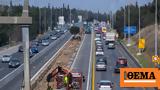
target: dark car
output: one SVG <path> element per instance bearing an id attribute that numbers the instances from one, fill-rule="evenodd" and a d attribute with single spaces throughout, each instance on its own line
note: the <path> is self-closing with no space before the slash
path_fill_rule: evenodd
<path id="1" fill-rule="evenodd" d="M 106 71 L 107 69 L 107 62 L 105 58 L 101 58 L 97 60 L 96 65 L 96 70 L 98 71 L 102 71 L 102 70 Z"/>
<path id="2" fill-rule="evenodd" d="M 115 74 L 116 73 L 120 73 L 120 68 L 124 68 L 127 67 L 123 64 L 117 64 L 114 69 Z"/>
<path id="3" fill-rule="evenodd" d="M 127 63 L 127 59 L 123 57 L 119 57 L 117 61 L 116 60 L 116 64 L 124 64 L 125 66 L 129 65 Z"/>
<path id="4" fill-rule="evenodd" d="M 97 62 L 103 62 L 107 64 L 107 62 L 106 57 L 101 58 L 97 59 Z"/>
<path id="5" fill-rule="evenodd" d="M 19 60 L 16 58 L 11 58 L 11 59 L 9 63 L 9 68 L 16 68 L 20 66 L 21 65 Z"/>
<path id="6" fill-rule="evenodd" d="M 30 49 L 32 53 L 38 53 L 39 51 L 38 52 L 38 47 L 34 45 L 34 47 L 33 45 Z"/>
<path id="7" fill-rule="evenodd" d="M 23 46 L 19 46 L 19 47 L 18 51 L 21 52 L 23 52 Z"/>
<path id="8" fill-rule="evenodd" d="M 120 68 L 123 68 L 127 67 L 127 59 L 122 57 L 119 57 L 117 61 L 116 60 L 115 70 L 114 68 L 115 73 L 120 73 Z"/>

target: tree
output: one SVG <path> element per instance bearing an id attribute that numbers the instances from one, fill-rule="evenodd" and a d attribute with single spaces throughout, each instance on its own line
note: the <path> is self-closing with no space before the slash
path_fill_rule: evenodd
<path id="1" fill-rule="evenodd" d="M 76 26 L 72 26 L 70 29 L 70 32 L 73 36 L 74 34 L 73 39 L 80 39 L 80 38 L 79 34 L 77 37 L 76 35 L 80 32 L 80 28 Z"/>

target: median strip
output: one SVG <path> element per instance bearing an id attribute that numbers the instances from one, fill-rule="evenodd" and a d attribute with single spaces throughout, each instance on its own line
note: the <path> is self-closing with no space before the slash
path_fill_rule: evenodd
<path id="1" fill-rule="evenodd" d="M 62 48 L 61 52 L 59 52 L 57 56 L 55 57 L 57 58 L 52 59 L 52 62 L 54 59 L 54 62 L 51 63 L 51 64 L 43 74 L 41 74 L 41 79 L 39 80 L 37 80 L 37 82 L 32 89 L 34 88 L 34 90 L 46 90 L 47 88 L 47 83 L 46 78 L 49 73 L 53 71 L 52 70 L 58 66 L 60 66 L 64 68 L 69 69 L 72 67 L 73 68 L 75 62 L 75 58 L 79 50 L 78 48 L 81 47 L 82 45 L 81 46 L 79 45 L 83 43 L 84 39 L 83 41 L 71 40 L 70 41 L 69 40 L 63 48 Z M 55 88 L 55 83 L 57 82 L 50 82 L 50 86 L 53 88 Z"/>

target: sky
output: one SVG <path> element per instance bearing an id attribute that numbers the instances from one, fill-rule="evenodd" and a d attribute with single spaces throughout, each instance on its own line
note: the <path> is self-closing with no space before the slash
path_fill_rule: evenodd
<path id="1" fill-rule="evenodd" d="M 152 2 L 152 0 L 29 0 L 30 1 L 30 5 L 37 5 L 44 6 L 48 6 L 48 4 L 49 2 L 51 6 L 52 5 L 55 7 L 62 7 L 64 2 L 65 6 L 70 5 L 71 8 L 76 8 L 85 10 L 88 9 L 86 10 L 91 10 L 95 12 L 101 11 L 99 12 L 103 13 L 106 12 L 106 13 L 111 11 L 114 12 L 119 9 L 121 9 L 119 8 L 128 4 L 135 4 L 136 1 L 137 1 L 140 6 L 141 4 L 141 6 L 150 2 Z M 11 0 L 0 0 L 0 3 L 4 2 L 5 3 L 9 2 Z M 22 0 L 13 0 L 11 1 L 21 3 L 24 1 Z"/>

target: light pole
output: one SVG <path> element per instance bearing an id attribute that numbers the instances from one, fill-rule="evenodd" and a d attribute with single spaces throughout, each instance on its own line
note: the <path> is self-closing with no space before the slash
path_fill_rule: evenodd
<path id="1" fill-rule="evenodd" d="M 128 0 L 128 41 L 127 45 L 128 47 L 131 46 L 130 39 L 130 5 L 129 7 L 130 4 Z"/>
<path id="2" fill-rule="evenodd" d="M 155 0 L 155 56 L 159 55 L 158 54 L 158 49 L 157 51 L 158 47 L 158 32 L 157 19 L 157 0 Z"/>
<path id="3" fill-rule="evenodd" d="M 141 27 L 140 21 L 140 17 L 141 19 L 140 14 L 141 16 L 140 11 L 140 5 L 139 7 L 139 32 L 138 34 L 139 38 L 140 41 L 141 37 L 141 28 L 140 25 Z M 139 47 L 139 53 L 138 51 L 137 55 L 141 55 L 141 49 Z"/>
<path id="4" fill-rule="evenodd" d="M 126 22 L 126 7 L 125 9 L 126 4 L 124 7 L 124 28 L 125 30 Z M 124 33 L 124 38 L 126 41 L 126 33 Z"/>

